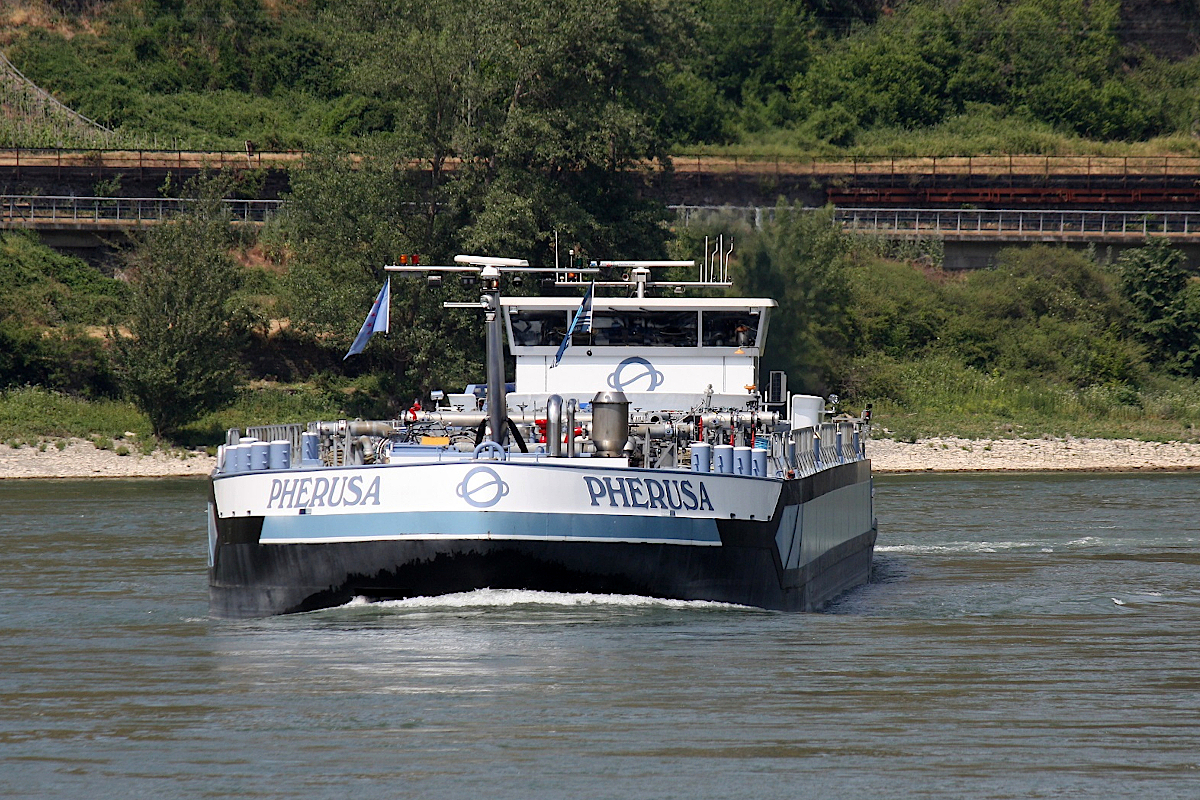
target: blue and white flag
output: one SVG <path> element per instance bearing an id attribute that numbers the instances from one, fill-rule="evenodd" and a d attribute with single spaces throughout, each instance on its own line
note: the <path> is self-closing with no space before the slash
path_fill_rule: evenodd
<path id="1" fill-rule="evenodd" d="M 352 345 L 343 360 L 347 359 L 352 355 L 358 354 L 363 351 L 372 335 L 377 332 L 387 333 L 390 328 L 390 275 L 376 298 L 372 307 Z"/>
<path id="2" fill-rule="evenodd" d="M 558 365 L 566 349 L 570 346 L 573 334 L 591 332 L 592 326 L 594 281 L 584 296 L 571 324 L 571 325 L 557 351 L 554 362 L 551 366 L 552 369 Z"/>

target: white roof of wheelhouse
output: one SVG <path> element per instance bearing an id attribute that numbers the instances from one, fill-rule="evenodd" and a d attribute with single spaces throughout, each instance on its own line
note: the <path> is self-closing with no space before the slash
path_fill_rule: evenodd
<path id="1" fill-rule="evenodd" d="M 764 298 L 690 298 L 678 297 L 656 298 L 629 298 L 596 296 L 593 300 L 593 308 L 620 310 L 671 310 L 675 311 L 690 310 L 738 310 L 767 307 L 778 307 L 775 300 Z M 501 305 L 506 308 L 530 310 L 575 310 L 579 305 L 583 297 L 523 297 L 507 296 L 501 298 Z"/>

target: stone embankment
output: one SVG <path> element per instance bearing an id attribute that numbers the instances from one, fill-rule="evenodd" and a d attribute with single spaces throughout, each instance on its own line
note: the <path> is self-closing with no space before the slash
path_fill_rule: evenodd
<path id="1" fill-rule="evenodd" d="M 972 440 L 952 438 L 936 438 L 909 443 L 884 439 L 867 442 L 868 453 L 876 473 L 1065 471 L 1107 471 L 1116 472 L 1200 470 L 1200 443 L 1159 443 L 1128 440 L 1074 439 L 1018 439 Z M 215 459 L 201 451 L 158 452 L 143 456 L 135 450 L 126 456 L 111 450 L 100 450 L 88 441 L 72 440 L 61 451 L 53 442 L 43 448 L 24 446 L 15 449 L 0 444 L 0 479 L 157 477 L 204 476 L 214 468 Z"/>

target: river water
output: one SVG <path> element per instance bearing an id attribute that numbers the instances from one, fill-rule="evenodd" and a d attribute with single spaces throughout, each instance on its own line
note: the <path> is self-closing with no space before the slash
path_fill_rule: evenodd
<path id="1" fill-rule="evenodd" d="M 0 482 L 0 796 L 41 798 L 687 798 L 1157 798 L 1200 797 L 1200 477 L 1194 475 L 1084 476 L 885 477 L 876 480 L 880 535 L 874 583 L 840 600 L 830 613 L 803 615 L 639 599 L 482 592 L 432 601 L 355 606 L 284 618 L 234 623 L 207 618 L 203 481 Z"/>

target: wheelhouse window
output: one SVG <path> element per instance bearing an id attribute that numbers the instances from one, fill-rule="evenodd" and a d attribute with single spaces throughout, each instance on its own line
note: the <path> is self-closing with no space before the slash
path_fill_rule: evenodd
<path id="1" fill-rule="evenodd" d="M 697 347 L 698 343 L 698 322 L 696 311 L 637 311 L 599 310 L 593 313 L 593 326 L 590 343 L 597 346 Z"/>
<path id="2" fill-rule="evenodd" d="M 592 332 L 577 333 L 574 338 L 574 345 L 628 347 L 757 347 L 761 316 L 752 309 L 711 311 L 682 310 L 596 309 L 593 314 Z M 509 308 L 508 313 L 513 345 L 520 347 L 558 347 L 567 331 L 576 310 L 538 310 Z"/>
<path id="3" fill-rule="evenodd" d="M 757 341 L 759 316 L 748 311 L 703 311 L 702 316 L 704 346 L 731 346 L 736 347 L 755 346 Z"/>
<path id="4" fill-rule="evenodd" d="M 510 312 L 510 322 L 514 346 L 558 346 L 565 335 L 569 324 L 568 314 L 564 311 L 546 310 L 519 310 Z"/>

